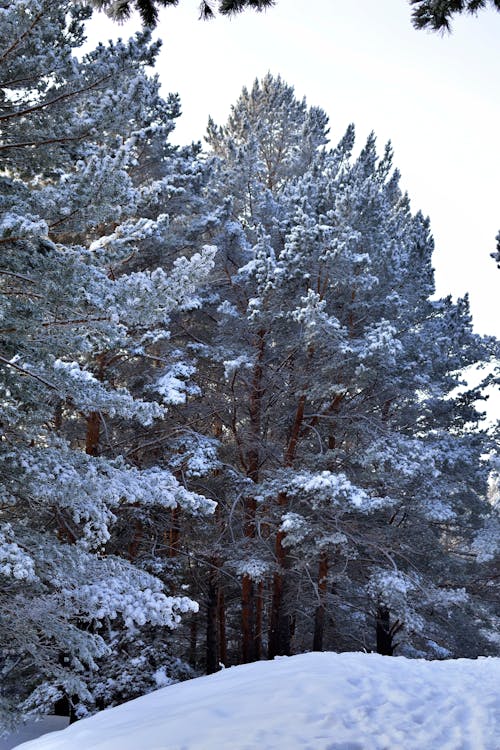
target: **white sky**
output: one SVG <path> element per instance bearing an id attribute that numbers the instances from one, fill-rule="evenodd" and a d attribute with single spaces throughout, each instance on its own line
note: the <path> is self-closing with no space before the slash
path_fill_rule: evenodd
<path id="1" fill-rule="evenodd" d="M 165 95 L 170 91 L 179 92 L 183 111 L 172 140 L 180 144 L 203 138 L 209 114 L 220 124 L 224 123 L 243 85 L 251 86 L 254 79 L 267 73 L 280 74 L 309 104 L 322 107 L 329 116 L 332 144 L 338 141 L 351 121 L 356 125 L 359 148 L 372 129 L 377 134 L 380 150 L 390 138 L 395 152 L 395 164 L 402 172 L 402 186 L 409 192 L 413 209 L 429 214 L 436 245 L 434 261 L 438 294 L 462 295 L 468 290 L 477 331 L 500 336 L 500 272 L 489 255 L 495 248 L 495 236 L 500 228 L 500 14 L 491 10 L 455 20 L 452 36 L 413 30 L 408 0 L 277 0 L 277 6 L 261 14 L 249 10 L 232 19 L 220 18 L 210 22 L 198 21 L 198 0 L 180 0 L 179 6 L 163 10 L 157 33 L 165 42 L 157 66 Z M 127 35 L 139 27 L 137 19 L 120 28 L 101 15 L 92 25 L 91 40 Z"/>

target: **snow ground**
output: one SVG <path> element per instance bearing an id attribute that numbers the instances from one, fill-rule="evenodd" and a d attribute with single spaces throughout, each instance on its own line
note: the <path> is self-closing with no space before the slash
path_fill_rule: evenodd
<path id="1" fill-rule="evenodd" d="M 264 661 L 224 670 L 216 674 L 167 687 L 79 722 L 62 731 L 49 734 L 18 746 L 24 750 L 500 750 L 500 658 L 482 658 L 475 660 L 426 661 L 359 653 L 311 653 L 268 662 Z"/>

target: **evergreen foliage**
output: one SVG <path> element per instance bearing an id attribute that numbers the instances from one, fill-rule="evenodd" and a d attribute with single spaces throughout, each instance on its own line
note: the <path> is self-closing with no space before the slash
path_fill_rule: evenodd
<path id="1" fill-rule="evenodd" d="M 500 12 L 500 0 L 410 0 L 411 5 L 414 6 L 412 13 L 412 19 L 414 26 L 418 29 L 428 28 L 434 31 L 450 31 L 451 27 L 451 22 L 454 16 L 466 13 L 476 15 L 480 10 L 491 7 Z"/>
<path id="2" fill-rule="evenodd" d="M 489 465 L 483 458 L 490 444 L 474 405 L 480 391 L 457 393 L 463 369 L 494 354 L 494 344 L 473 334 L 467 300 L 433 299 L 432 242 L 427 218 L 411 212 L 408 197 L 400 192 L 389 144 L 380 158 L 372 135 L 358 157 L 353 160 L 354 130 L 351 126 L 337 147 L 326 151 L 326 114 L 295 99 L 292 88 L 270 75 L 242 93 L 224 128 L 210 122 L 207 139 L 217 158 L 213 176 L 219 212 L 217 280 L 207 291 L 204 302 L 212 328 L 193 322 L 193 348 L 205 362 L 198 369 L 211 385 L 202 389 L 221 424 L 221 454 L 227 475 L 223 488 L 228 520 L 217 530 L 211 564 L 219 568 L 218 586 L 236 574 L 241 579 L 242 660 L 311 647 L 376 648 L 370 618 L 382 629 L 381 611 L 408 654 L 432 653 L 443 642 L 454 653 L 475 649 L 472 636 L 459 642 L 428 613 L 446 611 L 450 622 L 460 609 L 476 607 L 463 590 L 470 572 L 467 557 L 474 533 L 488 509 L 484 502 Z M 485 630 L 491 629 L 491 613 L 486 606 Z"/>
<path id="3" fill-rule="evenodd" d="M 112 528 L 127 506 L 149 509 L 182 507 L 191 514 L 212 512 L 213 503 L 186 490 L 166 467 L 152 466 L 141 469 L 116 452 L 101 456 L 96 436 L 108 417 L 148 425 L 165 414 L 165 407 L 151 398 L 134 397 L 121 377 L 108 378 L 107 360 L 134 360 L 148 354 L 147 336 L 168 336 L 169 315 L 177 308 L 190 306 L 196 287 L 211 269 L 213 248 L 175 259 L 168 272 L 162 268 L 127 273 L 127 259 L 146 243 L 163 241 L 170 223 L 167 214 L 143 215 L 152 198 L 169 194 L 165 182 L 133 180 L 140 154 L 155 140 L 167 138 L 179 109 L 176 97 L 163 102 L 158 93 L 158 80 L 147 76 L 144 67 L 153 63 L 157 48 L 145 33 L 126 43 L 99 47 L 78 61 L 73 52 L 81 43 L 86 9 L 71 2 L 56 4 L 33 0 L 0 3 L 0 45 L 2 60 L 2 161 L 0 240 L 3 249 L 0 275 L 2 308 L 1 341 L 1 541 L 2 615 L 0 627 L 1 715 L 4 728 L 17 717 L 48 711 L 59 698 L 78 696 L 80 711 L 97 698 L 90 690 L 98 660 L 112 654 L 113 627 L 131 633 L 144 625 L 173 628 L 178 624 L 180 613 L 195 611 L 196 604 L 183 595 L 172 597 L 161 580 L 140 569 L 122 548 L 109 553 Z"/>
<path id="4" fill-rule="evenodd" d="M 412 9 L 412 22 L 416 29 L 429 29 L 435 31 L 450 31 L 452 21 L 454 16 L 466 13 L 476 15 L 479 11 L 489 7 L 500 10 L 500 0 L 409 0 Z M 88 0 L 96 7 L 104 10 L 112 17 L 119 21 L 128 18 L 134 8 L 138 11 L 145 26 L 153 27 L 157 24 L 159 8 L 178 5 L 179 0 Z M 200 1 L 200 18 L 212 19 L 216 12 L 225 15 L 233 15 L 249 8 L 261 11 L 273 6 L 277 0 L 220 0 L 216 3 L 205 0 Z"/>
<path id="5" fill-rule="evenodd" d="M 156 26 L 158 19 L 158 12 L 161 7 L 176 6 L 180 0 L 89 0 L 95 7 L 105 10 L 111 17 L 120 21 L 128 18 L 134 9 L 138 11 L 145 26 Z M 232 15 L 249 8 L 259 11 L 274 5 L 275 0 L 217 0 L 217 12 L 223 15 Z M 202 18 L 208 19 L 214 16 L 214 3 L 206 0 L 200 0 L 200 14 Z"/>
<path id="6" fill-rule="evenodd" d="M 495 436 L 481 428 L 483 385 L 467 387 L 463 372 L 498 355 L 498 342 L 474 334 L 467 299 L 435 299 L 430 224 L 401 190 L 389 143 L 379 155 L 374 134 L 357 154 L 353 125 L 334 148 L 329 146 L 327 114 L 297 98 L 292 87 L 270 74 L 241 93 L 225 126 L 209 123 L 206 155 L 197 146 L 175 149 L 167 142 L 180 108 L 177 97 L 160 98 L 158 79 L 147 74 L 158 49 L 147 31 L 77 57 L 90 9 L 71 0 L 0 0 L 1 121 L 0 418 L 0 604 L 0 720 L 2 729 L 67 702 L 75 717 L 221 665 L 308 650 L 367 650 L 437 658 L 495 653 L 495 614 L 491 582 L 498 559 Z"/>

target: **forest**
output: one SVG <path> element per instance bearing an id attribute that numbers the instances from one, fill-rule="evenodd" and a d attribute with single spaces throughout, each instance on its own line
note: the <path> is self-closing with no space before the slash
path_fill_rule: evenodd
<path id="1" fill-rule="evenodd" d="M 169 139 L 181 110 L 177 95 L 162 98 L 152 67 L 159 48 L 149 31 L 81 53 L 90 8 L 70 0 L 0 0 L 0 240 L 1 492 L 0 503 L 0 729 L 7 730 L 29 717 L 67 711 L 74 720 L 166 685 L 228 666 L 310 651 L 360 651 L 429 659 L 498 655 L 499 429 L 486 422 L 484 407 L 487 389 L 498 383 L 499 341 L 474 332 L 467 299 L 435 296 L 431 224 L 400 187 L 390 142 L 380 148 L 374 134 L 358 145 L 353 124 L 337 144 L 330 143 L 327 114 L 296 96 L 292 84 L 270 74 L 242 91 L 223 125 L 210 120 L 205 143 L 177 147 Z M 478 385 L 469 385 L 469 371 L 482 373 Z"/>

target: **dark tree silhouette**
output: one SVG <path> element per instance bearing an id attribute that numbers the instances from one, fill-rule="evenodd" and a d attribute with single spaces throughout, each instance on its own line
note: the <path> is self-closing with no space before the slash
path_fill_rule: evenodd
<path id="1" fill-rule="evenodd" d="M 420 29 L 426 28 L 435 31 L 450 31 L 453 17 L 465 13 L 474 14 L 490 6 L 500 11 L 500 0 L 409 0 L 412 9 L 412 21 L 415 28 Z M 94 6 L 105 10 L 114 18 L 120 21 L 128 18 L 133 10 L 138 11 L 144 24 L 153 28 L 157 23 L 159 8 L 178 5 L 179 0 L 90 0 Z M 215 0 L 211 2 L 207 0 L 200 0 L 200 17 L 206 19 L 213 18 L 216 12 L 222 15 L 233 15 L 249 8 L 259 11 L 263 10 L 274 5 L 277 0 Z"/>
<path id="2" fill-rule="evenodd" d="M 143 23 L 147 26 L 155 26 L 158 20 L 158 12 L 161 7 L 176 6 L 180 0 L 91 0 L 94 6 L 107 11 L 110 15 L 118 20 L 124 20 L 129 17 L 133 10 L 137 10 L 140 14 Z M 217 11 L 223 15 L 231 15 L 249 8 L 260 11 L 275 4 L 273 0 L 217 0 Z M 200 17 L 207 19 L 214 16 L 214 8 L 205 0 L 201 0 L 200 7 Z"/>
<path id="3" fill-rule="evenodd" d="M 452 18 L 463 13 L 476 14 L 478 11 L 490 6 L 500 11 L 500 0 L 410 0 L 410 4 L 413 6 L 412 17 L 413 25 L 418 29 L 427 28 L 436 31 L 450 31 Z"/>
<path id="4" fill-rule="evenodd" d="M 497 261 L 499 269 L 500 267 L 500 231 L 499 231 L 496 237 L 497 244 L 496 251 L 490 255 Z"/>

